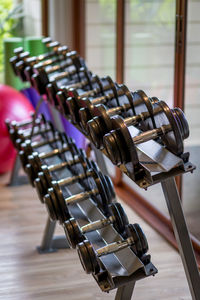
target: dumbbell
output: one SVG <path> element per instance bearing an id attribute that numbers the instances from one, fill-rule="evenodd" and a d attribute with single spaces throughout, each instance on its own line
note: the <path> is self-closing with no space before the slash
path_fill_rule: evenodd
<path id="1" fill-rule="evenodd" d="M 126 230 L 128 238 L 127 239 L 114 242 L 98 249 L 95 249 L 90 242 L 86 240 L 77 245 L 77 249 L 80 260 L 83 268 L 87 274 L 92 273 L 96 274 L 100 272 L 101 266 L 101 261 L 99 258 L 102 256 L 110 254 L 115 253 L 125 248 L 130 247 L 136 255 L 141 259 L 148 250 L 148 243 L 146 237 L 141 228 L 138 224 L 130 224 L 126 226 Z"/>
<path id="2" fill-rule="evenodd" d="M 64 222 L 63 225 L 66 236 L 66 237 L 71 248 L 76 248 L 77 245 L 85 240 L 84 234 L 85 234 L 92 231 L 98 230 L 104 228 L 109 225 L 112 224 L 115 229 L 119 234 L 123 234 L 125 227 L 129 224 L 127 216 L 121 204 L 119 203 L 111 203 L 109 206 L 109 216 L 106 218 L 89 223 L 85 225 L 80 228 L 77 222 L 74 218 L 70 218 L 69 220 Z"/>
<path id="3" fill-rule="evenodd" d="M 105 107 L 102 103 L 104 103 L 114 96 L 111 92 L 110 94 L 105 96 L 105 101 L 101 103 L 101 104 L 97 104 L 95 103 L 95 99 L 92 99 L 92 101 L 88 99 L 82 99 L 85 100 L 82 105 L 82 108 L 79 110 L 80 124 L 83 132 L 88 135 L 89 134 L 89 130 L 87 125 L 89 120 L 93 119 L 95 117 L 100 115 L 103 109 L 108 110 L 110 115 L 116 114 L 121 112 L 122 115 L 125 116 L 129 115 L 130 110 L 133 112 L 130 114 L 134 114 L 134 108 L 132 94 L 125 85 L 121 84 L 122 85 L 118 85 L 118 87 L 116 91 L 117 97 L 117 103 L 107 103 Z"/>
<path id="4" fill-rule="evenodd" d="M 64 178 L 60 178 L 57 182 L 59 186 L 63 186 L 63 185 L 67 186 L 75 183 L 79 181 L 83 184 L 83 180 L 87 179 L 91 174 L 90 169 L 93 168 L 97 170 L 99 170 L 98 169 L 97 165 L 93 162 L 89 161 L 86 156 L 83 152 L 79 150 L 78 154 L 74 155 L 74 157 L 69 160 L 61 162 L 61 163 L 54 165 L 46 166 L 48 165 L 43 165 L 41 166 L 41 170 L 42 171 L 38 172 L 38 177 L 35 179 L 34 184 L 35 187 L 41 202 L 44 202 L 43 197 L 48 193 L 48 189 L 53 186 L 52 185 L 53 180 L 54 182 L 53 174 L 55 174 L 55 172 L 60 172 L 60 170 L 64 168 L 68 168 L 74 175 L 71 177 Z"/>
<path id="5" fill-rule="evenodd" d="M 9 59 L 11 60 L 9 60 L 13 69 L 14 73 L 17 75 L 16 63 L 22 59 L 22 60 L 27 58 L 29 55 L 29 54 L 26 50 L 26 54 L 24 54 L 24 50 L 23 47 L 19 47 L 14 49 L 14 56 Z M 48 48 L 51 44 L 51 40 L 50 38 L 48 39 L 43 39 L 43 42 Z"/>
<path id="6" fill-rule="evenodd" d="M 78 91 L 74 89 L 70 89 L 68 92 L 68 97 L 69 97 L 66 102 L 73 123 L 75 124 L 80 122 L 80 120 L 79 111 L 81 107 L 85 107 L 86 103 L 85 101 L 94 104 L 92 105 L 96 105 L 100 103 L 106 103 L 113 100 L 113 106 L 119 105 L 118 100 L 118 95 L 117 91 L 118 87 L 109 76 L 103 77 L 101 80 L 96 74 L 95 79 L 95 83 L 93 83 L 94 87 L 90 90 L 85 92 L 85 91 L 78 92 Z M 98 96 L 98 94 L 102 96 L 92 99 L 85 98 L 87 97 L 91 97 Z"/>
<path id="7" fill-rule="evenodd" d="M 54 130 L 54 128 L 51 122 L 45 120 L 45 119 L 42 115 L 41 118 L 37 118 L 34 123 L 34 129 L 31 127 L 29 127 L 22 129 L 23 126 L 14 126 L 16 125 L 10 126 L 9 133 L 11 139 L 15 147 L 19 150 L 20 148 L 21 143 L 25 141 L 27 139 L 32 139 L 32 140 L 42 136 L 44 136 L 48 137 L 49 132 L 53 132 Z M 30 119 L 30 123 L 29 125 L 27 124 L 27 126 L 33 125 L 33 120 L 31 121 Z M 9 127 L 9 125 L 6 126 Z M 28 123 L 29 121 L 26 122 Z"/>
<path id="8" fill-rule="evenodd" d="M 41 55 L 37 56 L 29 57 L 24 61 L 19 61 L 16 65 L 16 66 L 18 70 L 18 74 L 24 82 L 25 81 L 29 81 L 31 84 L 31 78 L 33 74 L 33 70 L 35 65 L 39 63 L 44 67 L 45 67 L 58 63 L 63 59 L 64 59 L 66 55 L 69 50 L 67 46 L 61 46 L 63 47 L 58 47 L 56 51 L 49 53 L 44 53 L 47 55 Z"/>
<path id="9" fill-rule="evenodd" d="M 181 155 L 183 152 L 183 140 L 189 136 L 189 129 L 188 124 L 183 112 L 178 108 L 170 109 L 166 103 L 162 101 L 160 101 L 154 104 L 154 117 L 156 129 L 149 130 L 145 132 L 140 133 L 138 136 L 132 137 L 131 133 L 121 117 L 117 116 L 112 118 L 112 126 L 113 130 L 109 133 L 104 136 L 104 146 L 106 150 L 109 157 L 114 164 L 121 164 L 126 163 L 130 161 L 138 161 L 138 158 L 136 150 L 135 145 L 143 143 L 150 140 L 160 138 L 165 146 L 169 150 L 176 155 Z"/>
<path id="10" fill-rule="evenodd" d="M 33 74 L 33 70 L 34 66 L 40 62 L 42 65 L 46 67 L 47 66 L 60 61 L 61 59 L 61 54 L 62 56 L 62 57 L 67 53 L 68 49 L 69 48 L 63 47 L 58 47 L 57 51 L 55 53 L 54 51 L 54 56 L 56 57 L 48 58 L 48 53 L 45 54 L 47 54 L 46 56 L 42 55 L 43 56 L 34 56 L 30 57 L 28 56 L 24 59 L 19 60 L 16 64 L 17 75 L 19 76 L 22 81 L 30 81 L 31 83 L 31 77 Z M 42 60 L 45 59 L 45 61 Z M 51 54 L 50 57 L 52 56 Z"/>
<path id="11" fill-rule="evenodd" d="M 76 159 L 71 159 L 68 163 L 68 168 L 72 171 L 73 175 L 74 176 L 70 177 L 61 178 L 57 181 L 56 182 L 59 187 L 71 185 L 75 183 L 80 182 L 83 184 L 85 179 L 87 181 L 89 177 L 93 175 L 93 170 L 99 171 L 98 170 L 98 166 L 93 162 L 88 159 L 84 153 L 84 152 L 80 153 L 79 151 L 80 154 L 76 162 Z M 51 167 L 50 166 L 50 170 L 45 166 L 43 167 L 41 172 L 38 173 L 38 178 L 35 179 L 34 184 L 39 197 L 42 203 L 43 201 L 44 203 L 43 197 L 48 193 L 48 189 L 52 187 L 55 180 L 53 178 L 51 173 L 49 172 L 57 171 L 54 169 L 55 165 Z M 59 166 L 62 167 L 62 165 Z M 88 185 L 87 182 L 86 185 Z"/>
<path id="12" fill-rule="evenodd" d="M 116 114 L 120 112 L 125 114 L 127 114 L 130 108 L 133 112 L 134 111 L 134 107 L 132 103 L 133 102 L 131 92 L 129 92 L 125 85 L 118 85 L 118 87 L 115 94 L 111 93 L 102 97 L 91 99 L 93 100 L 87 99 L 82 99 L 81 102 L 82 107 L 80 108 L 79 113 L 80 125 L 84 134 L 88 135 L 89 133 L 88 127 L 87 125 L 88 121 L 95 117 L 95 116 L 100 114 L 96 112 L 99 110 L 97 109 L 103 106 L 99 106 L 105 102 L 106 106 L 104 106 L 105 110 L 110 108 L 109 112 L 112 116 L 112 114 Z M 126 97 L 128 101 L 128 103 L 120 103 L 120 98 L 123 98 Z M 115 99 L 117 100 L 114 104 L 113 100 Z"/>
<path id="13" fill-rule="evenodd" d="M 58 133 L 55 129 L 52 123 L 50 122 L 48 127 L 45 129 L 46 128 L 42 126 L 41 128 L 42 129 L 37 129 L 37 132 L 33 131 L 33 134 L 28 132 L 27 131 L 27 136 L 24 136 L 22 132 L 19 137 L 18 135 L 17 138 L 14 142 L 14 144 L 17 150 L 19 151 L 24 148 L 26 141 L 30 140 L 35 146 L 36 147 L 37 143 L 41 144 L 41 148 L 43 143 L 48 143 L 48 141 L 53 143 L 57 141 L 59 138 L 56 137 L 56 133 L 57 135 Z M 37 127 L 39 128 L 39 126 Z"/>
<path id="14" fill-rule="evenodd" d="M 11 128 L 15 129 L 16 133 L 19 129 L 25 129 L 30 126 L 31 126 L 33 122 L 34 112 L 31 112 L 30 114 L 30 118 L 19 122 L 14 120 L 11 121 L 10 119 L 6 119 L 5 122 L 6 126 L 8 130 L 8 132 Z M 36 122 L 40 123 L 41 121 L 41 115 L 40 115 L 35 119 L 35 123 Z"/>
<path id="15" fill-rule="evenodd" d="M 57 182 L 52 182 L 52 187 L 48 189 L 48 194 L 44 195 L 44 200 L 49 215 L 52 220 L 58 220 L 62 223 L 71 218 L 67 205 L 77 203 L 88 199 L 91 197 L 100 209 L 106 214 L 108 213 L 108 206 L 111 202 L 115 195 L 112 183 L 109 177 L 105 175 L 105 176 L 99 171 L 93 168 L 88 171 L 88 187 L 86 184 L 85 187 L 86 191 L 65 198 L 61 189 Z M 73 176 L 71 180 L 73 182 Z"/>
<path id="16" fill-rule="evenodd" d="M 27 79 L 26 75 L 24 71 L 25 71 L 26 66 L 29 66 L 33 64 L 33 60 L 32 57 L 28 56 L 31 55 L 27 51 L 20 54 L 19 57 L 18 61 L 16 61 L 15 65 L 16 75 L 18 75 L 21 79 L 23 81 L 27 81 Z M 61 53 L 60 44 L 57 42 L 49 42 L 51 43 L 47 43 L 46 46 L 48 45 L 49 49 L 50 48 L 54 50 L 50 52 L 48 52 L 42 55 L 37 55 L 39 56 L 35 57 L 35 61 L 34 63 L 45 60 L 52 57 L 53 55 L 57 55 L 60 53 L 57 53 L 59 48 Z"/>
<path id="17" fill-rule="evenodd" d="M 68 83 L 71 80 L 79 79 L 79 70 L 78 66 L 82 63 L 80 62 L 80 58 L 77 54 L 76 51 L 71 51 L 73 52 L 67 53 L 66 58 L 63 63 L 64 64 L 58 64 L 53 66 L 46 69 L 40 63 L 34 66 L 34 73 L 31 78 L 32 85 L 33 85 L 40 94 L 46 94 L 46 88 L 49 83 L 55 83 L 59 81 L 61 85 Z M 72 59 L 69 63 L 67 58 L 68 58 Z"/>
<path id="18" fill-rule="evenodd" d="M 74 55 L 74 57 L 72 60 L 73 64 L 75 67 L 77 71 L 77 77 L 71 79 L 66 82 L 61 81 L 63 82 L 62 83 L 61 85 L 60 79 L 64 79 L 66 81 L 65 75 L 64 71 L 59 74 L 59 80 L 56 80 L 51 82 L 47 84 L 46 88 L 46 92 L 49 99 L 52 104 L 57 106 L 59 108 L 57 109 L 62 109 L 62 113 L 64 111 L 62 106 L 61 105 L 59 97 L 60 93 L 57 98 L 57 93 L 64 90 L 64 94 L 66 94 L 66 90 L 70 89 L 68 88 L 73 88 L 78 89 L 76 88 L 87 86 L 89 81 L 92 74 L 87 68 L 83 59 Z M 64 100 L 65 102 L 66 98 L 65 96 Z M 61 99 L 62 101 L 62 97 L 61 95 Z"/>
<path id="19" fill-rule="evenodd" d="M 15 48 L 13 52 L 14 52 L 14 56 L 9 59 L 9 61 L 13 70 L 15 74 L 16 75 L 17 75 L 17 71 L 15 66 L 16 64 L 20 59 L 20 55 L 24 52 L 23 47 L 17 47 L 19 48 Z"/>
<path id="20" fill-rule="evenodd" d="M 55 156 L 59 156 L 64 155 L 68 152 L 70 152 L 70 156 L 72 156 L 72 157 L 78 153 L 78 150 L 73 140 L 69 138 L 68 142 L 63 141 L 62 147 L 56 148 L 48 152 L 43 152 L 37 153 L 39 152 L 34 152 L 30 155 L 28 155 L 28 163 L 25 168 L 31 184 L 33 185 L 35 179 L 36 179 L 39 172 L 42 171 L 41 167 L 44 162 L 43 160 L 47 159 L 52 158 Z M 60 165 L 65 166 L 64 162 L 58 165 Z M 54 167 L 56 170 L 58 166 L 54 165 Z M 52 169 L 52 165 L 51 168 L 49 169 Z"/>
<path id="21" fill-rule="evenodd" d="M 24 51 L 22 47 L 21 47 L 14 49 L 14 54 L 16 54 L 12 57 L 11 57 L 9 61 L 16 76 L 18 76 L 18 71 L 17 66 L 16 66 L 18 62 L 22 60 L 26 60 L 29 56 L 29 52 L 28 51 Z"/>
<path id="22" fill-rule="evenodd" d="M 114 108 L 108 109 L 103 105 L 99 105 L 94 107 L 93 114 L 94 118 L 88 121 L 86 126 L 88 129 L 89 135 L 91 139 L 93 144 L 98 148 L 103 148 L 103 136 L 107 133 L 112 130 L 112 117 L 115 115 L 121 115 L 124 119 L 124 123 L 128 126 L 133 125 L 137 125 L 141 122 L 143 123 L 141 127 L 146 130 L 155 128 L 155 125 L 153 113 L 153 107 L 156 98 L 154 98 L 154 103 L 152 99 L 148 98 L 144 92 L 140 90 L 133 93 L 129 92 L 127 88 L 124 86 L 128 100 L 129 100 L 129 104 L 122 105 Z M 126 112 L 131 110 L 131 116 L 124 118 Z M 136 116 L 136 112 L 138 113 Z"/>
<path id="23" fill-rule="evenodd" d="M 40 148 L 44 147 L 46 145 L 51 145 L 52 148 L 59 147 L 59 141 L 62 145 L 64 143 L 68 143 L 70 142 L 70 138 L 68 138 L 63 134 L 60 133 L 56 131 L 52 134 L 54 135 L 53 138 L 47 138 L 38 142 L 39 141 L 33 142 L 30 140 L 29 140 L 24 141 L 26 142 L 20 143 L 20 139 L 19 142 L 18 149 L 22 149 L 19 152 L 19 156 L 23 167 L 25 170 L 25 168 L 28 163 L 28 156 L 32 154 L 32 153 Z"/>
<path id="24" fill-rule="evenodd" d="M 87 69 L 88 68 L 81 67 L 79 70 L 79 75 L 80 81 L 74 82 L 75 83 L 70 83 L 66 85 L 61 86 L 59 91 L 57 92 L 56 97 L 58 105 L 58 107 L 61 113 L 62 113 L 65 115 L 69 115 L 69 111 L 67 106 L 66 104 L 66 100 L 69 96 L 68 95 L 68 91 L 70 88 L 75 89 L 82 89 L 86 90 L 88 89 L 92 89 L 92 85 L 96 80 L 96 76 L 93 75 L 92 72 Z"/>
<path id="25" fill-rule="evenodd" d="M 46 119 L 44 123 L 39 123 L 35 126 L 34 127 L 32 131 L 32 128 L 29 128 L 25 130 L 19 129 L 17 132 L 17 139 L 15 140 L 21 140 L 21 142 L 29 139 L 34 140 L 32 139 L 44 136 L 47 138 L 49 133 L 54 133 L 54 127 L 51 121 L 46 121 Z M 11 136 L 11 132 L 9 132 L 10 134 Z"/>

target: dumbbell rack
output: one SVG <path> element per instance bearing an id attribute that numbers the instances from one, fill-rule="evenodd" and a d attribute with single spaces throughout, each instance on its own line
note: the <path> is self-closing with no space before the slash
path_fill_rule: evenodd
<path id="1" fill-rule="evenodd" d="M 188 172 L 192 172 L 196 167 L 186 160 L 186 162 L 181 158 L 176 156 L 164 148 L 154 141 L 150 141 L 153 145 L 146 145 L 148 142 L 138 147 L 138 149 L 140 160 L 144 162 L 147 173 L 146 180 L 135 182 L 139 187 L 147 189 L 151 185 L 161 182 L 162 189 L 164 194 L 171 219 L 178 246 L 187 278 L 191 294 L 193 299 L 198 300 L 200 299 L 200 281 L 199 274 L 194 254 L 185 219 L 175 181 L 174 176 Z M 48 218 L 41 245 L 38 249 L 40 253 L 45 253 L 55 251 L 60 248 L 66 248 L 67 246 L 66 239 L 62 237 L 53 237 L 56 223 Z M 126 276 L 119 279 L 117 278 L 112 282 L 112 286 L 109 286 L 107 290 L 119 287 L 116 296 L 115 300 L 131 299 L 132 294 L 137 278 L 127 277 Z M 120 168 L 127 176 L 132 179 L 131 167 L 130 163 L 125 165 L 121 165 Z M 156 268 L 151 263 L 151 272 L 149 272 L 149 265 L 143 274 L 139 274 L 139 278 L 142 277 L 151 275 L 157 272 Z M 107 154 L 103 151 L 96 150 L 97 160 L 103 162 L 105 173 L 105 164 L 103 156 Z M 162 161 L 156 159 L 156 151 L 152 157 L 152 151 L 148 150 L 153 148 L 158 150 L 159 154 L 162 150 L 163 154 L 158 157 L 164 157 Z M 18 162 L 14 172 L 16 178 L 18 166 Z M 57 118 L 56 117 L 57 128 L 61 127 Z M 135 134 L 137 134 L 138 129 L 132 126 Z M 100 284 L 100 288 L 105 291 L 105 286 Z M 120 257 L 122 260 L 126 258 L 127 252 L 124 256 Z M 70 194 L 70 190 L 66 189 L 68 194 Z M 82 132 L 80 127 L 76 126 L 81 132 Z M 85 223 L 80 223 L 81 227 Z M 105 267 L 109 270 L 109 265 Z M 126 283 L 127 279 L 131 281 Z M 98 283 L 99 279 L 95 278 Z M 80 187 L 77 186 L 78 191 Z M 105 239 L 108 243 L 110 241 Z M 165 172 L 162 172 L 164 168 Z M 90 218 L 88 221 L 92 221 Z M 102 246 L 101 242 L 99 246 Z"/>
<path id="2" fill-rule="evenodd" d="M 196 167 L 188 161 L 187 153 L 184 154 L 182 158 L 176 156 L 153 140 L 152 140 L 140 145 L 136 145 L 140 161 L 142 161 L 146 171 L 146 178 L 141 181 L 134 181 L 139 187 L 146 189 L 152 185 L 159 183 L 161 183 L 162 188 L 168 209 L 176 239 L 181 257 L 188 283 L 193 300 L 200 300 L 200 278 L 198 269 L 186 222 L 175 180 L 176 175 L 192 172 Z M 133 180 L 132 165 L 133 164 L 129 163 L 125 165 L 120 165 L 120 170 Z M 107 155 L 105 151 L 101 151 L 96 149 L 95 153 L 99 156 L 103 156 L 97 161 L 104 161 L 103 155 Z M 138 134 L 139 131 L 136 127 L 132 126 L 132 130 L 133 136 Z M 79 126 L 73 124 L 78 129 L 84 134 Z M 85 137 L 89 139 L 89 135 Z M 154 149 L 154 152 L 151 150 Z"/>
<path id="3" fill-rule="evenodd" d="M 136 281 L 143 278 L 156 274 L 157 270 L 148 258 L 147 261 L 143 262 L 139 259 L 129 247 L 114 254 L 110 254 L 101 258 L 101 262 L 106 268 L 96 275 L 93 275 L 102 291 L 106 292 L 118 288 L 116 296 L 116 300 L 131 299 L 134 286 Z M 78 220 L 79 226 L 83 226 L 89 222 L 92 222 L 104 218 L 104 215 L 91 199 L 89 199 L 82 202 L 69 205 L 70 215 Z M 53 233 L 55 228 L 56 222 L 52 221 L 48 218 L 41 247 L 38 247 L 39 253 L 43 253 L 52 252 L 59 248 L 67 248 L 66 238 L 60 237 L 53 237 Z M 84 234 L 91 242 L 97 248 L 104 246 L 116 240 L 118 241 L 123 240 L 122 238 L 110 224 L 106 228 Z M 63 195 L 67 197 L 84 191 L 83 187 L 77 183 L 67 187 L 62 187 Z M 73 174 L 66 168 L 53 174 L 54 180 L 59 180 L 59 178 L 71 177 Z M 56 164 L 61 162 L 60 157 L 53 157 L 52 159 L 48 158 L 48 164 Z M 46 152 L 51 150 L 50 144 L 43 147 L 40 147 L 38 152 Z"/>
<path id="4" fill-rule="evenodd" d="M 135 179 L 133 167 L 134 163 L 130 162 L 120 166 L 121 171 L 125 174 L 140 187 L 146 189 L 150 186 L 157 183 L 161 183 L 171 219 L 178 245 L 189 286 L 192 297 L 195 300 L 200 300 L 200 279 L 198 270 L 193 250 L 184 216 L 174 178 L 174 176 L 188 172 L 192 172 L 195 168 L 188 160 L 188 156 L 186 153 L 181 157 L 176 156 L 156 142 L 152 140 L 140 145 L 136 145 L 139 161 L 144 171 L 144 175 L 142 180 Z M 106 268 L 109 272 L 105 275 L 107 279 L 108 289 L 119 287 L 116 295 L 116 299 L 131 299 L 134 285 L 137 279 L 154 274 L 156 271 L 154 265 L 152 270 L 147 268 L 143 270 L 143 276 L 139 271 L 136 277 L 128 276 L 115 276 L 112 281 L 110 275 L 114 270 L 101 258 L 105 264 Z M 55 222 L 50 222 L 48 220 L 42 245 L 43 250 L 48 243 L 47 251 L 53 237 L 53 233 L 55 226 Z M 136 136 L 138 133 L 138 129 L 131 125 L 132 136 Z M 105 151 L 100 152 L 98 149 L 96 152 L 99 158 L 102 154 L 100 161 L 103 161 L 103 154 L 106 155 Z M 119 259 L 125 262 L 127 256 L 123 256 Z M 104 284 L 100 285 L 103 290 L 107 289 Z M 101 282 L 100 278 L 96 278 L 97 283 Z M 76 127 L 84 134 L 79 126 Z M 61 124 L 56 124 L 59 129 Z M 121 263 L 123 267 L 125 265 Z"/>

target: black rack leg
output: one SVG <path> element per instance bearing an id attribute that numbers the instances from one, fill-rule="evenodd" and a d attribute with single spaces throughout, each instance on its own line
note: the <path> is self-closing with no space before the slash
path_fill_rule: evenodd
<path id="1" fill-rule="evenodd" d="M 21 168 L 21 162 L 18 154 L 17 153 L 15 160 L 14 166 L 12 171 L 10 181 L 8 185 L 9 186 L 15 186 L 25 184 L 29 183 L 28 182 L 27 176 L 22 176 L 24 175 L 19 176 L 19 172 Z"/>
<path id="2" fill-rule="evenodd" d="M 182 207 L 174 178 L 172 177 L 161 182 L 162 187 L 167 204 L 172 223 L 179 250 L 185 271 L 190 290 L 193 300 L 200 300 L 200 277 L 195 257 L 193 249 L 185 219 Z"/>
<path id="3" fill-rule="evenodd" d="M 127 284 L 122 286 L 118 288 L 116 293 L 115 300 L 129 300 L 133 297 L 132 296 L 135 284 L 135 282 L 129 282 L 131 283 L 127 283 Z"/>
<path id="4" fill-rule="evenodd" d="M 50 253 L 55 252 L 59 249 L 62 249 L 69 248 L 69 246 L 65 237 L 66 236 L 59 236 L 53 237 L 55 229 L 56 223 L 56 221 L 51 221 L 49 217 L 48 216 L 44 232 L 42 241 L 40 246 L 37 247 L 38 252 L 41 254 L 46 253 Z"/>

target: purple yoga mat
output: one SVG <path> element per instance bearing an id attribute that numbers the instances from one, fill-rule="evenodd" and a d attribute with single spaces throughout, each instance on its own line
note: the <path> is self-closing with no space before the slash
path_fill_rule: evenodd
<path id="1" fill-rule="evenodd" d="M 85 149 L 86 143 L 86 139 L 84 135 L 80 133 L 81 132 L 69 122 L 62 116 L 61 117 L 61 118 L 65 132 L 71 137 L 75 140 L 77 147 Z"/>

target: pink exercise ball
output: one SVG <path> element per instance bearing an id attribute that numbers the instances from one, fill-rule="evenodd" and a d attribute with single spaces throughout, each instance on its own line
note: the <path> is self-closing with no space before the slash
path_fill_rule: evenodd
<path id="1" fill-rule="evenodd" d="M 29 101 L 23 94 L 11 87 L 6 85 L 0 85 L 0 174 L 4 173 L 12 169 L 13 165 L 16 155 L 16 151 L 9 137 L 9 134 L 5 122 L 6 119 L 19 121 L 30 118 L 30 112 L 34 111 L 33 107 Z"/>

